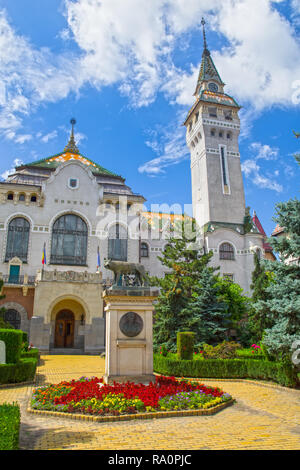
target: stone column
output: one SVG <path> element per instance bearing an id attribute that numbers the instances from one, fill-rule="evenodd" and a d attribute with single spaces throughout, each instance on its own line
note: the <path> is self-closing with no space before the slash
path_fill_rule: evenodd
<path id="1" fill-rule="evenodd" d="M 104 379 L 105 383 L 122 382 L 148 383 L 155 380 L 153 373 L 153 312 L 154 308 L 153 303 L 157 296 L 157 292 L 151 292 L 150 289 L 136 288 L 133 290 L 129 289 L 125 290 L 112 289 L 102 293 L 106 304 L 106 343 L 105 374 Z"/>

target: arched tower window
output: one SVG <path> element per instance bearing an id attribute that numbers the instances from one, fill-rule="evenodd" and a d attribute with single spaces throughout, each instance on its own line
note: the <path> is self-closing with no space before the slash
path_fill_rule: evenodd
<path id="1" fill-rule="evenodd" d="M 127 261 L 128 242 L 127 231 L 121 224 L 116 224 L 111 227 L 109 231 L 108 248 L 108 258 L 114 260 Z"/>
<path id="2" fill-rule="evenodd" d="M 221 245 L 219 251 L 221 260 L 234 260 L 235 258 L 234 252 L 234 248 L 231 244 L 226 242 Z"/>
<path id="3" fill-rule="evenodd" d="M 141 243 L 141 257 L 146 258 L 150 257 L 149 256 L 149 248 L 147 243 Z"/>
<path id="4" fill-rule="evenodd" d="M 58 218 L 53 225 L 52 236 L 51 256 L 50 261 L 51 264 L 85 266 L 87 261 L 87 250 L 88 230 L 87 225 L 82 218 L 74 214 L 67 214 Z"/>
<path id="5" fill-rule="evenodd" d="M 21 217 L 17 217 L 10 221 L 8 226 L 7 243 L 6 250 L 5 261 L 9 261 L 12 257 L 18 257 L 22 262 L 27 262 L 28 248 L 29 238 L 30 224 L 25 218 Z"/>

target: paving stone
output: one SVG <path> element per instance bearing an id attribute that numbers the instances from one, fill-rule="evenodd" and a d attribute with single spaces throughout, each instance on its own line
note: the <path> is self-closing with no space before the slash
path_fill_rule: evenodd
<path id="1" fill-rule="evenodd" d="M 19 402 L 21 409 L 20 447 L 25 450 L 137 450 L 141 449 L 158 450 L 195 450 L 199 449 L 214 450 L 228 449 L 255 450 L 300 449 L 299 425 L 300 421 L 300 391 L 251 381 L 232 381 L 209 379 L 200 382 L 219 387 L 230 394 L 237 400 L 236 404 L 212 416 L 204 416 L 169 418 L 148 420 L 138 420 L 109 423 L 101 423 L 38 415 L 27 413 L 27 408 L 34 385 L 0 388 L 0 402 Z M 43 356 L 37 371 L 36 386 L 59 382 L 75 378 L 97 376 L 101 377 L 104 373 L 105 360 L 97 356 L 50 356 Z"/>

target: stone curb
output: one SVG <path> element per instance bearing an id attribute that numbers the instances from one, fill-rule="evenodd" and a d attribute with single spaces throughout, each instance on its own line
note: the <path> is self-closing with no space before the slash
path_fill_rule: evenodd
<path id="1" fill-rule="evenodd" d="M 36 386 L 37 372 L 38 371 L 36 371 L 33 379 L 29 381 L 25 382 L 14 383 L 4 384 L 0 384 L 0 389 L 7 388 L 15 388 L 25 386 L 32 386 L 30 385 Z"/>
<path id="2" fill-rule="evenodd" d="M 32 409 L 30 405 L 27 409 L 28 413 L 43 415 L 46 417 L 50 416 L 59 417 L 78 420 L 98 422 L 102 423 L 109 422 L 113 422 L 133 420 L 140 419 L 150 419 L 163 418 L 178 417 L 201 416 L 209 416 L 213 415 L 226 408 L 234 404 L 235 400 L 234 399 L 229 401 L 208 409 L 175 411 L 161 412 L 153 412 L 128 415 L 112 416 L 95 416 L 77 415 L 70 413 L 59 412 L 38 410 Z"/>
<path id="3" fill-rule="evenodd" d="M 239 383 L 258 385 L 258 386 L 276 389 L 280 390 L 289 391 L 300 392 L 300 388 L 288 387 L 279 384 L 266 382 L 261 380 L 246 379 L 236 378 L 238 379 L 214 378 L 204 378 L 194 377 L 196 378 L 177 377 L 177 379 L 181 379 L 193 381 L 198 381 L 202 382 L 203 381 L 208 382 L 206 381 L 221 382 L 234 382 L 232 383 L 241 382 Z"/>
<path id="4" fill-rule="evenodd" d="M 36 383 L 35 379 L 32 380 L 27 382 L 14 383 L 4 384 L 0 384 L 0 389 L 9 388 L 14 388 L 26 386 L 35 385 Z"/>

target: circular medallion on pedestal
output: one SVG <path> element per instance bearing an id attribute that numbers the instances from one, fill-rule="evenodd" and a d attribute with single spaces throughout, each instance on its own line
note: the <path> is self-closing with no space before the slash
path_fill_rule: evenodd
<path id="1" fill-rule="evenodd" d="M 127 313 L 121 317 L 119 324 L 120 329 L 123 334 L 128 337 L 134 337 L 141 333 L 144 324 L 141 316 L 134 312 L 129 312 Z"/>

